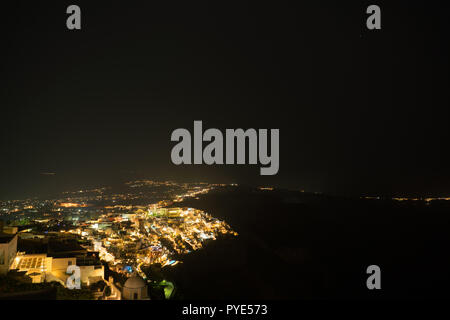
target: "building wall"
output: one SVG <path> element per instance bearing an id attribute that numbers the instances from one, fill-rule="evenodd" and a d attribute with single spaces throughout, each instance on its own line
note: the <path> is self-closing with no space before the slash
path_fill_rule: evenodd
<path id="1" fill-rule="evenodd" d="M 51 264 L 52 264 L 51 269 L 53 271 L 61 271 L 66 272 L 69 265 L 76 265 L 76 259 L 75 257 L 72 257 L 68 258 L 53 258 Z"/>
<path id="2" fill-rule="evenodd" d="M 123 287 L 122 294 L 122 299 L 127 300 L 145 300 L 149 299 L 147 286 L 146 286 L 142 288 L 131 288 Z M 135 299 L 135 295 L 136 293 L 136 297 Z"/>
<path id="3" fill-rule="evenodd" d="M 0 275 L 2 275 L 6 273 L 8 269 L 7 268 L 7 258 L 8 254 L 7 250 L 8 244 L 6 243 L 4 244 L 0 244 Z"/>
<path id="4" fill-rule="evenodd" d="M 92 265 L 88 266 L 79 266 L 80 270 L 80 279 L 82 283 L 90 285 L 93 279 L 98 278 L 104 279 L 104 268 L 103 264 L 98 267 Z M 52 266 L 50 270 L 56 274 L 62 274 L 60 273 L 66 274 L 67 269 L 69 265 L 76 265 L 76 260 L 75 256 L 70 258 L 53 258 L 51 262 Z M 63 278 L 62 281 L 66 281 L 66 278 Z M 91 280 L 88 278 L 93 278 Z"/>
<path id="5" fill-rule="evenodd" d="M 18 227 L 3 227 L 3 232 L 7 234 L 16 234 L 18 231 Z"/>
<path id="6" fill-rule="evenodd" d="M 85 283 L 90 285 L 92 281 L 89 280 L 89 278 L 95 278 L 102 277 L 100 278 L 104 280 L 104 267 L 105 266 L 101 265 L 101 268 L 95 268 L 95 266 L 80 266 L 81 280 L 82 283 Z"/>
<path id="7" fill-rule="evenodd" d="M 17 251 L 17 240 L 18 236 L 16 234 L 13 239 L 8 243 L 4 243 L 0 244 L 0 274 L 6 274 L 14 261 Z"/>

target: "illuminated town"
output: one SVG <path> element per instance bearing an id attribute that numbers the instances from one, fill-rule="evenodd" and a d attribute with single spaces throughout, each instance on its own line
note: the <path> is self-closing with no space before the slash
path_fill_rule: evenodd
<path id="1" fill-rule="evenodd" d="M 271 223 L 261 224 L 260 211 L 272 221 L 278 218 L 280 212 L 289 213 L 293 205 L 315 208 L 315 204 L 327 205 L 323 212 L 333 212 L 333 199 L 319 192 L 307 192 L 303 190 L 281 190 L 268 185 L 250 189 L 234 184 L 181 183 L 166 181 L 136 180 L 116 185 L 62 192 L 54 197 L 0 201 L 0 299 L 44 299 L 113 300 L 176 300 L 192 294 L 192 287 L 198 285 L 195 279 L 191 279 L 192 270 L 203 275 L 210 272 L 223 276 L 222 266 L 226 271 L 238 264 L 253 263 L 254 270 L 265 262 L 268 253 L 274 263 L 284 263 L 284 267 L 297 266 L 303 251 L 291 247 L 293 242 L 288 236 L 301 230 L 302 224 L 283 224 L 282 228 Z M 368 209 L 372 205 L 410 208 L 410 205 L 438 210 L 447 208 L 449 197 L 405 197 L 361 196 Z M 248 201 L 255 196 L 265 199 L 279 199 L 276 203 L 253 208 L 254 201 Z M 252 229 L 242 229 L 246 226 L 264 227 L 265 232 L 257 233 Z M 242 222 L 242 217 L 247 218 L 257 217 L 258 224 Z M 265 241 L 259 239 L 272 232 L 276 234 Z M 289 217 L 294 221 L 302 216 L 293 214 Z M 213 197 L 208 207 L 203 199 Z M 249 272 L 245 278 L 251 278 L 254 274 Z M 213 255 L 225 257 L 217 260 Z M 306 234 L 309 229 L 305 228 L 301 231 Z"/>
<path id="2" fill-rule="evenodd" d="M 183 200 L 207 193 L 218 185 L 201 183 L 191 184 L 180 184 L 172 182 L 158 182 L 147 180 L 125 182 L 124 192 L 118 193 L 106 187 L 102 188 L 64 192 L 61 198 L 49 200 L 33 199 L 0 202 L 1 231 L 0 270 L 3 275 L 14 273 L 28 279 L 35 284 L 53 282 L 57 282 L 66 288 L 71 272 L 67 272 L 67 268 L 72 265 L 80 267 L 80 279 L 83 286 L 88 288 L 102 282 L 101 291 L 92 298 L 113 300 L 126 299 L 150 299 L 146 288 L 153 280 L 142 269 L 156 264 L 160 268 L 171 268 L 183 262 L 183 256 L 201 248 L 220 237 L 234 237 L 238 234 L 224 221 L 218 220 L 207 213 L 197 209 L 177 206 Z M 175 285 L 164 280 L 157 284 L 163 285 L 166 299 L 170 297 Z M 105 266 L 113 274 L 124 281 L 105 276 Z"/>

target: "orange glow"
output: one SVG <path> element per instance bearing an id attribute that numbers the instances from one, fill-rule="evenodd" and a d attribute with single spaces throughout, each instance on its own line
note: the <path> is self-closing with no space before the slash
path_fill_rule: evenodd
<path id="1" fill-rule="evenodd" d="M 84 204 L 72 203 L 62 203 L 61 202 L 60 207 L 70 208 L 73 207 L 84 207 L 88 206 Z"/>

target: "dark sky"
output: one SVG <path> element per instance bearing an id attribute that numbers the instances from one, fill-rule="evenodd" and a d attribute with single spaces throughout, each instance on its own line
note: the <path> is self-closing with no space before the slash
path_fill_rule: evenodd
<path id="1" fill-rule="evenodd" d="M 42 192 L 45 188 L 68 189 L 81 185 L 109 183 L 133 177 L 146 177 L 273 185 L 340 194 L 427 194 L 450 195 L 450 177 L 448 149 L 449 133 L 449 12 L 445 1 L 352 1 L 345 4 L 331 1 L 298 1 L 294 4 L 275 2 L 149 1 L 145 2 L 77 1 L 15 2 L 2 7 L 1 94 L 1 123 L 0 198 L 21 197 Z M 193 120 L 202 120 L 205 128 L 280 128 L 280 170 L 277 176 L 259 176 L 259 166 L 174 166 L 170 160 L 170 133 L 181 126 L 192 131 Z M 366 6 L 375 3 L 381 6 L 382 12 L 382 30 L 370 31 L 366 29 Z M 76 4 L 82 8 L 82 31 L 66 30 L 66 6 Z M 56 176 L 42 176 L 41 172 L 55 172 Z"/>

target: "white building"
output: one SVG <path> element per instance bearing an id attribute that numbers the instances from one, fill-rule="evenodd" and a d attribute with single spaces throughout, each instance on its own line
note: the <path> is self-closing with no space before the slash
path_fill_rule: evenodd
<path id="1" fill-rule="evenodd" d="M 15 259 L 10 269 L 24 272 L 32 278 L 33 283 L 49 282 L 54 281 L 60 282 L 62 285 L 66 286 L 67 279 L 71 276 L 67 272 L 68 267 L 72 265 L 77 265 L 77 257 L 64 257 L 60 258 L 50 257 L 45 254 L 19 254 Z M 89 285 L 99 281 L 104 280 L 104 265 L 83 264 L 78 266 L 80 269 L 80 279 L 82 284 Z"/>
<path id="2" fill-rule="evenodd" d="M 137 275 L 133 275 L 133 276 L 127 279 L 124 285 L 122 292 L 122 299 L 127 300 L 149 300 L 147 285 L 145 281 L 142 278 Z"/>
<path id="3" fill-rule="evenodd" d="M 17 240 L 18 238 L 17 233 L 17 229 L 11 231 L 14 233 L 3 233 L 3 228 L 1 225 L 0 234 L 0 275 L 3 275 L 7 273 L 14 261 L 17 251 Z"/>

